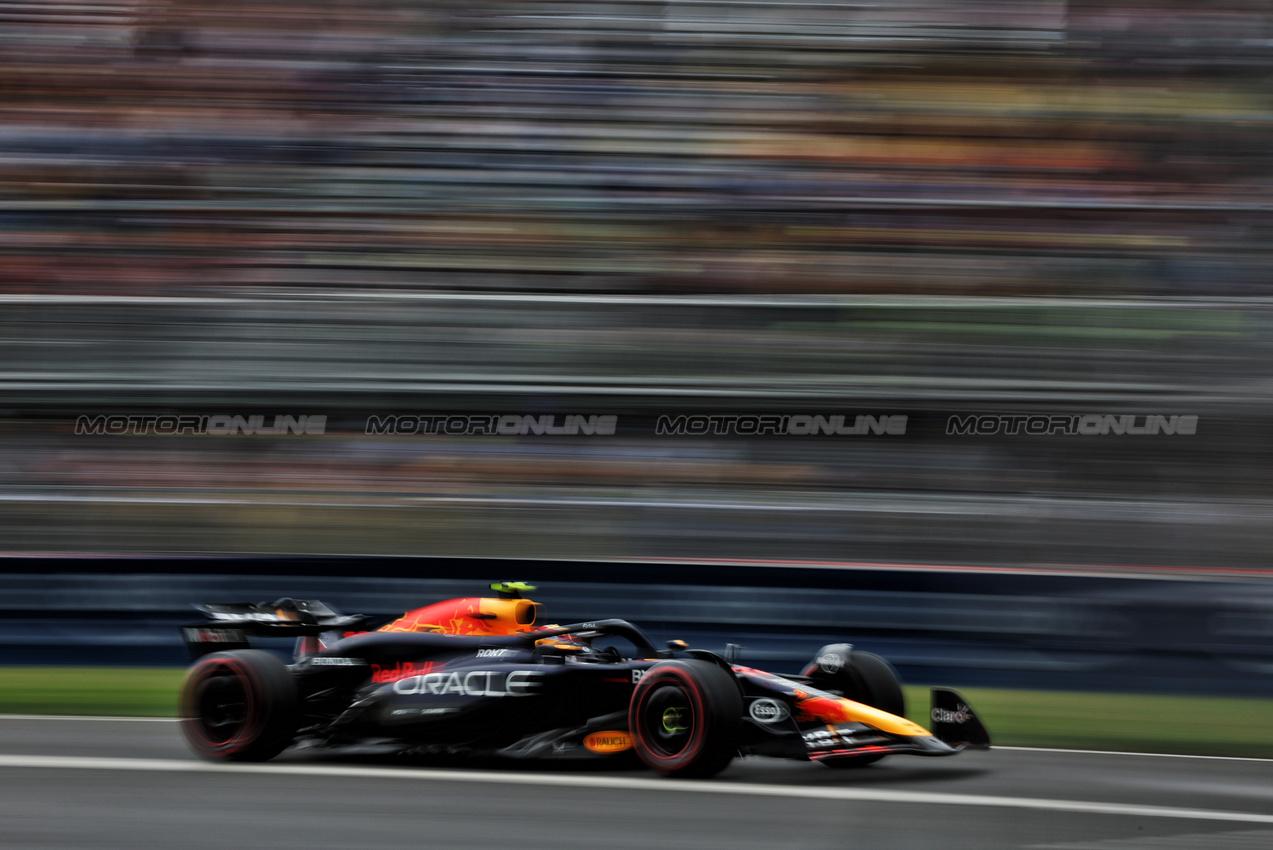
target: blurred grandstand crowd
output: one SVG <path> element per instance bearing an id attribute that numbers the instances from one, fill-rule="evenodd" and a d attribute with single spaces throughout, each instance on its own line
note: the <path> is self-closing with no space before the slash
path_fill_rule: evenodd
<path id="1" fill-rule="evenodd" d="M 311 3 L 178 0 L 0 2 L 0 66 L 3 221 L 0 290 L 160 295 L 283 287 L 791 293 L 797 292 L 1076 295 L 1264 294 L 1267 290 L 1270 88 L 1273 12 L 1256 0 L 1094 0 L 906 0 L 874 4 L 793 0 L 502 0 L 317 0 Z"/>
<path id="2" fill-rule="evenodd" d="M 1270 322 L 1273 7 L 1254 0 L 903 0 L 871 4 L 820 0 L 417 0 L 0 2 L 0 388 L 0 492 L 13 504 L 0 532 L 13 550 L 377 551 L 470 554 L 734 556 L 1261 565 L 1273 542 L 1266 496 Z M 944 441 L 939 433 L 896 444 L 625 438 L 589 440 L 328 437 L 312 440 L 74 437 L 64 424 L 79 413 L 158 410 L 332 414 L 406 410 L 650 414 L 698 402 L 733 411 L 856 412 L 979 410 L 1200 415 L 1199 438 L 1130 448 L 1125 441 Z"/>

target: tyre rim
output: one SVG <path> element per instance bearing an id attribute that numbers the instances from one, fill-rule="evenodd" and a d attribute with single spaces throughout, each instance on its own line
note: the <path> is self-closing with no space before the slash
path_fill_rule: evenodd
<path id="1" fill-rule="evenodd" d="M 247 723 L 249 715 L 249 696 L 240 677 L 232 670 L 219 666 L 210 672 L 206 679 L 200 684 L 196 695 L 194 716 L 207 740 L 214 746 L 225 745 L 237 739 Z"/>
<path id="2" fill-rule="evenodd" d="M 690 697 L 681 687 L 674 685 L 665 685 L 654 690 L 647 699 L 641 722 L 646 742 L 658 754 L 665 757 L 673 757 L 682 754 L 690 744 L 693 736 L 696 719 Z"/>

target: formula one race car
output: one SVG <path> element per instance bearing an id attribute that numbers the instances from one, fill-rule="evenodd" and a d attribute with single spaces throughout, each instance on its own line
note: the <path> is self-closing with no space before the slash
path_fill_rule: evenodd
<path id="1" fill-rule="evenodd" d="M 895 672 L 885 660 L 842 643 L 824 647 L 799 676 L 780 676 L 732 663 L 721 656 L 674 641 L 659 650 L 633 624 L 615 619 L 536 628 L 536 603 L 520 596 L 530 586 L 508 582 L 491 585 L 498 597 L 456 599 L 424 607 L 370 632 L 367 616 L 341 616 L 321 602 L 283 599 L 271 604 L 198 604 L 208 619 L 182 631 L 194 662 L 181 692 L 182 729 L 194 752 L 211 760 L 267 761 L 295 743 L 336 748 L 380 746 L 403 753 L 492 755 L 519 758 L 610 758 L 636 755 L 647 766 L 665 775 L 705 777 L 723 770 L 737 754 L 754 754 L 817 761 L 832 767 L 857 767 L 896 753 L 938 757 L 989 746 L 989 735 L 965 700 L 952 690 L 932 689 L 932 733 L 904 718 L 904 697 Z M 296 655 L 290 667 L 271 652 L 248 648 L 252 636 L 296 636 Z"/>

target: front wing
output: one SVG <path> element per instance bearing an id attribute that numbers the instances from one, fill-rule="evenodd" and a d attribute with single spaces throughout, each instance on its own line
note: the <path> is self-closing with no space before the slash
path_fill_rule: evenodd
<path id="1" fill-rule="evenodd" d="M 931 692 L 932 735 L 903 735 L 886 733 L 862 723 L 843 723 L 827 724 L 819 728 L 805 730 L 802 735 L 808 758 L 817 761 L 833 758 L 881 754 L 906 754 L 932 757 L 954 755 L 966 749 L 988 749 L 991 743 L 989 735 L 981 721 L 962 696 L 952 689 L 934 688 Z"/>

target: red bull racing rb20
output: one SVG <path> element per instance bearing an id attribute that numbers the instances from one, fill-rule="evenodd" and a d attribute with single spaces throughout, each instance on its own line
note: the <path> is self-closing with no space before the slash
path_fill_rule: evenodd
<path id="1" fill-rule="evenodd" d="M 660 650 L 633 624 L 617 619 L 537 627 L 536 603 L 521 596 L 530 586 L 507 581 L 492 586 L 497 595 L 449 600 L 420 608 L 372 631 L 367 616 L 342 616 L 321 602 L 283 599 L 271 604 L 203 604 L 206 620 L 186 627 L 182 634 L 194 660 L 181 693 L 181 727 L 195 753 L 212 760 L 264 761 L 297 744 L 332 748 L 377 747 L 405 753 L 492 756 L 522 759 L 638 759 L 651 769 L 668 776 L 705 777 L 719 773 L 739 754 L 815 761 L 837 769 L 864 766 L 891 755 L 947 756 L 990 745 L 988 733 L 966 701 L 952 689 L 932 689 L 931 731 L 906 719 L 903 691 L 893 668 L 879 657 L 844 644 L 826 645 L 799 675 L 775 675 L 675 641 Z M 249 647 L 253 637 L 295 637 L 297 650 L 290 666 L 273 653 Z"/>

